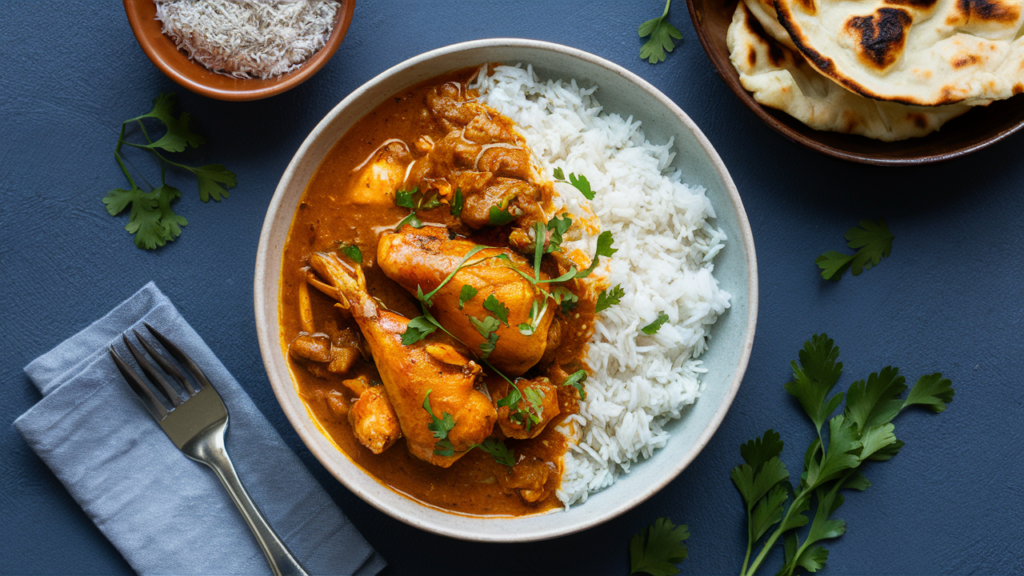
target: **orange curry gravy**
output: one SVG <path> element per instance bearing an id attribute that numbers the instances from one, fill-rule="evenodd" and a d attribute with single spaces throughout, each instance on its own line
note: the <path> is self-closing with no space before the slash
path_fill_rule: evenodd
<path id="1" fill-rule="evenodd" d="M 464 86 L 473 77 L 471 70 L 436 78 L 387 99 L 354 125 L 333 147 L 311 180 L 297 209 L 284 250 L 279 308 L 282 343 L 297 390 L 320 428 L 348 457 L 383 484 L 408 497 L 445 510 L 462 514 L 518 516 L 550 510 L 561 506 L 553 492 L 560 482 L 562 457 L 567 447 L 564 437 L 554 429 L 568 415 L 578 411 L 576 390 L 569 386 L 557 386 L 560 414 L 535 438 L 524 440 L 505 438 L 497 424 L 493 433 L 513 451 L 517 460 L 534 457 L 552 464 L 542 499 L 529 504 L 508 482 L 512 471 L 481 450 L 473 449 L 447 469 L 432 465 L 409 454 L 404 437 L 378 455 L 373 453 L 358 441 L 346 415 L 356 395 L 341 382 L 361 376 L 375 385 L 381 377 L 367 351 L 344 373 L 333 373 L 288 354 L 289 344 L 303 331 L 299 310 L 300 286 L 307 281 L 305 269 L 311 253 L 337 251 L 340 245 L 356 245 L 360 250 L 368 292 L 387 309 L 413 319 L 421 314 L 417 300 L 376 266 L 378 238 L 410 213 L 392 202 L 367 206 L 353 201 L 353 189 L 361 166 L 391 139 L 406 143 L 414 159 L 422 156 L 413 143 L 425 136 L 439 142 L 445 135 L 445 129 L 428 107 L 427 96 L 434 88 L 454 81 L 467 99 L 478 96 Z M 590 294 L 570 282 L 563 284 L 579 296 L 579 305 L 566 313 L 556 311 L 563 335 L 553 361 L 539 363 L 522 377 L 548 376 L 555 384 L 561 384 L 570 373 L 582 367 L 588 341 L 593 331 L 594 303 Z M 308 289 L 315 330 L 331 336 L 334 340 L 360 338 L 359 330 L 352 318 L 334 306 L 335 301 L 314 288 Z M 498 247 L 508 247 L 510 226 L 482 226 L 473 231 L 462 225 L 458 229 L 473 242 Z M 449 203 L 442 203 L 438 208 L 416 212 L 424 222 L 453 226 Z M 489 386 L 495 401 L 503 396 L 508 384 L 485 368 L 481 384 Z M 561 273 L 547 256 L 542 269 L 553 277 Z M 493 118 L 510 126 L 512 122 L 492 111 Z"/>

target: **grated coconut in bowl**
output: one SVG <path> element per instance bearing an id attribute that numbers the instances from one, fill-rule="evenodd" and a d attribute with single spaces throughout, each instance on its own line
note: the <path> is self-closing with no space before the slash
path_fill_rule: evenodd
<path id="1" fill-rule="evenodd" d="M 334 27 L 339 3 L 334 0 L 291 0 L 269 1 L 233 0 L 156 0 L 156 18 L 163 23 L 162 32 L 174 40 L 179 50 L 212 71 L 242 79 L 268 79 L 297 69 L 324 46 Z"/>

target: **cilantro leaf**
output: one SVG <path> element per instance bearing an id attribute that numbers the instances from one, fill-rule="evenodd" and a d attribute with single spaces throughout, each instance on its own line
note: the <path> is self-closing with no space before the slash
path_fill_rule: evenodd
<path id="1" fill-rule="evenodd" d="M 339 250 L 355 263 L 362 264 L 363 260 L 362 253 L 360 249 L 357 245 L 344 243 L 339 241 L 337 244 Z"/>
<path id="2" fill-rule="evenodd" d="M 620 303 L 621 299 L 625 294 L 624 290 L 621 287 L 621 285 L 617 285 L 610 289 L 603 290 L 598 296 L 595 308 L 595 314 L 609 308 Z"/>
<path id="3" fill-rule="evenodd" d="M 517 327 L 521 333 L 525 336 L 530 336 L 534 334 L 535 328 L 529 323 L 520 323 Z"/>
<path id="4" fill-rule="evenodd" d="M 807 342 L 799 353 L 800 367 L 796 361 L 792 361 L 793 380 L 785 385 L 786 391 L 797 398 L 804 410 L 815 425 L 816 430 L 820 429 L 826 419 L 832 414 L 842 401 L 843 393 L 838 393 L 826 402 L 827 395 L 835 385 L 842 372 L 842 362 L 836 362 L 840 350 L 826 334 L 815 335 Z"/>
<path id="5" fill-rule="evenodd" d="M 563 286 L 554 286 L 551 291 L 552 297 L 559 306 L 563 314 L 567 314 L 578 305 L 579 297 L 569 289 Z"/>
<path id="6" fill-rule="evenodd" d="M 550 233 L 547 247 L 544 253 L 550 253 L 560 248 L 563 240 L 563 236 L 570 228 L 572 224 L 572 220 L 570 214 L 564 214 L 561 219 L 557 216 L 553 217 L 547 224 L 547 229 Z"/>
<path id="7" fill-rule="evenodd" d="M 679 569 L 674 565 L 688 558 L 688 549 L 683 542 L 689 538 L 689 533 L 686 525 L 675 526 L 668 518 L 660 518 L 645 530 L 631 538 L 630 547 L 631 574 L 644 573 L 654 576 L 671 576 L 679 573 Z"/>
<path id="8" fill-rule="evenodd" d="M 514 452 L 498 439 L 489 436 L 483 443 L 474 446 L 479 448 L 493 457 L 496 462 L 511 468 L 515 465 L 516 461 Z"/>
<path id="9" fill-rule="evenodd" d="M 177 118 L 172 115 L 177 104 L 177 95 L 172 93 L 166 94 L 161 93 L 153 102 L 153 108 L 150 112 L 131 120 L 140 120 L 148 118 L 153 118 L 163 123 L 166 128 L 165 134 L 156 141 L 139 147 L 156 148 L 172 152 L 181 152 L 190 146 L 195 148 L 204 143 L 205 139 L 200 135 L 191 131 L 189 127 L 190 115 L 184 112 Z"/>
<path id="10" fill-rule="evenodd" d="M 508 208 L 503 209 L 497 206 L 491 206 L 489 209 L 489 223 L 494 226 L 500 226 L 516 220 L 516 216 L 511 213 Z"/>
<path id="11" fill-rule="evenodd" d="M 461 188 L 457 188 L 455 192 L 450 211 L 451 215 L 459 218 L 464 207 L 464 197 Z"/>
<path id="12" fill-rule="evenodd" d="M 563 170 L 559 167 L 557 167 L 553 169 L 553 174 L 556 181 L 564 181 L 564 175 Z"/>
<path id="13" fill-rule="evenodd" d="M 216 201 L 229 197 L 228 193 L 222 184 L 229 188 L 234 187 L 237 183 L 237 178 L 235 174 L 220 164 L 209 164 L 195 168 L 187 168 L 197 176 L 200 195 L 202 201 L 207 203 L 211 197 Z"/>
<path id="14" fill-rule="evenodd" d="M 858 276 L 865 270 L 870 269 L 878 264 L 882 258 L 890 255 L 894 237 L 885 223 L 884 219 L 879 219 L 878 223 L 868 220 L 860 221 L 860 227 L 850 228 L 845 235 L 849 247 L 858 251 L 852 256 L 833 251 L 825 252 L 814 261 L 822 271 L 822 277 L 826 279 L 839 280 L 848 267 L 854 276 Z"/>
<path id="15" fill-rule="evenodd" d="M 414 228 L 419 229 L 424 226 L 423 222 L 418 218 L 416 212 L 412 211 L 396 225 L 395 230 L 398 231 L 407 224 L 411 225 Z"/>
<path id="16" fill-rule="evenodd" d="M 434 413 L 430 405 L 430 401 L 429 397 L 432 390 L 428 390 L 423 403 L 423 407 L 430 416 L 432 420 L 427 427 L 430 430 L 437 441 L 435 444 L 434 455 L 449 456 L 454 455 L 454 449 L 451 443 L 448 439 L 448 434 L 455 425 L 454 418 L 450 413 L 444 412 L 442 418 L 438 418 Z"/>
<path id="17" fill-rule="evenodd" d="M 433 332 L 438 328 L 425 316 L 419 316 L 410 320 L 405 331 L 402 335 L 401 341 L 404 346 L 408 346 L 420 341 Z"/>
<path id="18" fill-rule="evenodd" d="M 594 200 L 595 194 L 591 189 L 590 184 L 584 175 L 576 175 L 572 173 L 569 176 L 569 182 L 589 200 Z"/>
<path id="19" fill-rule="evenodd" d="M 395 204 L 400 207 L 407 208 L 413 211 L 416 207 L 416 203 L 413 196 L 418 193 L 418 187 L 415 187 L 410 190 L 400 190 L 396 191 Z"/>
<path id="20" fill-rule="evenodd" d="M 529 405 L 527 412 L 530 420 L 534 424 L 538 424 L 543 417 L 543 402 L 545 398 L 544 392 L 537 388 L 525 388 L 523 392 L 525 398 Z M 530 423 L 527 421 L 527 430 L 530 430 Z"/>
<path id="21" fill-rule="evenodd" d="M 475 297 L 478 292 L 473 286 L 466 284 L 461 289 L 458 307 L 460 310 L 463 309 L 464 304 L 470 300 Z"/>
<path id="22" fill-rule="evenodd" d="M 656 64 L 666 59 L 666 52 L 672 52 L 675 46 L 675 40 L 683 39 L 680 31 L 667 21 L 671 0 L 667 0 L 662 16 L 644 22 L 638 29 L 638 33 L 641 38 L 650 37 L 640 48 L 640 59 L 646 59 L 651 64 Z"/>
<path id="23" fill-rule="evenodd" d="M 581 400 L 586 400 L 586 393 L 584 388 L 584 384 L 588 376 L 587 372 L 584 368 L 571 374 L 567 380 L 562 384 L 566 386 L 573 386 L 578 392 Z"/>
<path id="24" fill-rule="evenodd" d="M 600 234 L 597 241 L 597 245 L 594 258 L 588 268 L 576 273 L 575 278 L 584 278 L 590 275 L 597 266 L 601 256 L 610 257 L 619 250 L 612 248 L 614 240 L 611 232 L 606 230 Z"/>
<path id="25" fill-rule="evenodd" d="M 781 455 L 784 444 L 781 440 L 780 434 L 769 428 L 765 433 L 762 438 L 755 438 L 740 446 L 741 456 L 747 464 L 756 469 L 760 467 L 773 458 Z"/>
<path id="26" fill-rule="evenodd" d="M 495 349 L 498 336 L 495 332 L 500 325 L 500 320 L 492 316 L 488 316 L 481 320 L 473 316 L 468 316 L 471 323 L 485 340 L 479 346 L 484 359 L 488 358 L 491 352 Z"/>
<path id="27" fill-rule="evenodd" d="M 130 190 L 116 189 L 109 192 L 103 199 L 109 214 L 116 216 L 130 206 L 130 215 L 125 230 L 134 235 L 135 244 L 140 248 L 153 249 L 162 246 L 178 237 L 181 233 L 181 226 L 187 225 L 187 220 L 174 212 L 171 206 L 181 195 L 180 191 L 165 184 L 151 192 L 147 193 L 135 186 Z"/>
<path id="28" fill-rule="evenodd" d="M 497 299 L 494 294 L 490 294 L 484 301 L 483 306 L 485 309 L 491 312 L 503 323 L 508 327 L 508 317 L 509 311 L 508 307 Z"/>
<path id="29" fill-rule="evenodd" d="M 662 326 L 669 320 L 669 316 L 665 313 L 661 312 L 655 321 L 640 329 L 644 334 L 653 335 L 659 331 Z"/>
<path id="30" fill-rule="evenodd" d="M 899 375 L 897 368 L 887 367 L 878 373 L 872 373 L 866 382 L 863 380 L 852 383 L 847 391 L 845 415 L 862 431 L 889 423 L 903 407 L 905 402 L 897 397 L 906 389 L 905 378 Z"/>
<path id="31" fill-rule="evenodd" d="M 920 378 L 913 386 L 904 403 L 904 408 L 913 405 L 922 405 L 926 406 L 935 413 L 940 413 L 946 409 L 946 404 L 952 402 L 954 394 L 950 380 L 942 378 L 941 373 L 935 373 Z"/>

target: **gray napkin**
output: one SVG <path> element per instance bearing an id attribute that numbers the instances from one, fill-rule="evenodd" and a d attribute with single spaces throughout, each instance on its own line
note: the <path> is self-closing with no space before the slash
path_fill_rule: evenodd
<path id="1" fill-rule="evenodd" d="M 119 334 L 133 327 L 146 334 L 142 321 L 147 321 L 174 341 L 201 366 L 228 406 L 230 420 L 226 443 L 240 477 L 257 505 L 300 561 L 314 574 L 377 574 L 386 564 L 336 506 L 230 374 L 152 281 L 101 319 L 26 366 L 25 371 L 44 397 L 13 423 L 29 445 L 43 459 L 93 521 L 139 574 L 270 574 L 269 568 L 244 520 L 211 470 L 190 460 L 174 447 L 120 376 L 106 349 L 112 342 L 123 358 L 130 359 Z"/>

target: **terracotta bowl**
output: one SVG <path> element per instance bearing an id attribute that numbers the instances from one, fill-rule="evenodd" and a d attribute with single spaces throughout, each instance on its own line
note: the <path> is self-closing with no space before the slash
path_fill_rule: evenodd
<path id="1" fill-rule="evenodd" d="M 177 49 L 173 40 L 161 32 L 161 23 L 155 18 L 156 6 L 153 0 L 123 0 L 126 14 L 136 39 L 150 60 L 168 77 L 191 91 L 211 98 L 228 101 L 242 101 L 262 99 L 284 92 L 302 83 L 315 74 L 329 61 L 345 36 L 353 15 L 356 0 L 340 0 L 336 23 L 324 47 L 310 58 L 303 66 L 292 72 L 269 79 L 240 79 L 212 72 Z"/>
<path id="2" fill-rule="evenodd" d="M 488 39 L 458 44 L 425 53 L 385 71 L 346 97 L 312 130 L 287 167 L 273 197 L 262 230 L 257 255 L 254 284 L 256 326 L 262 357 L 273 389 L 287 418 L 307 447 L 332 475 L 358 496 L 385 513 L 418 528 L 460 539 L 495 542 L 523 542 L 570 534 L 606 521 L 641 503 L 675 478 L 701 451 L 721 423 L 739 387 L 749 359 L 757 316 L 757 274 L 753 240 L 744 207 L 726 167 L 701 131 L 677 105 L 644 80 L 620 66 L 584 52 L 556 44 L 522 39 Z M 710 349 L 701 357 L 707 369 L 700 398 L 686 410 L 683 418 L 667 425 L 672 437 L 651 459 L 634 465 L 615 485 L 590 496 L 586 502 L 567 510 L 516 518 L 485 518 L 451 514 L 416 502 L 379 483 L 344 454 L 316 426 L 299 397 L 289 372 L 278 321 L 278 309 L 283 247 L 296 210 L 308 182 L 335 143 L 360 119 L 387 98 L 435 76 L 488 63 L 532 64 L 540 78 L 574 78 L 584 86 L 599 86 L 596 95 L 606 110 L 639 119 L 649 140 L 662 143 L 673 137 L 676 154 L 672 167 L 681 170 L 685 183 L 704 186 L 717 214 L 716 225 L 724 229 L 729 242 L 715 260 L 715 275 L 723 289 L 732 294 L 731 307 L 713 327 Z"/>
<path id="3" fill-rule="evenodd" d="M 1005 138 L 1024 126 L 1024 98 L 1018 97 L 993 103 L 987 107 L 980 107 L 950 121 L 939 131 L 924 137 L 888 143 L 859 136 L 814 130 L 783 112 L 760 105 L 741 85 L 738 74 L 731 62 L 726 44 L 726 34 L 737 4 L 737 0 L 687 0 L 692 22 L 705 51 L 719 74 L 740 100 L 771 127 L 790 140 L 819 152 L 845 160 L 875 165 L 916 165 L 947 160 L 971 153 Z"/>

